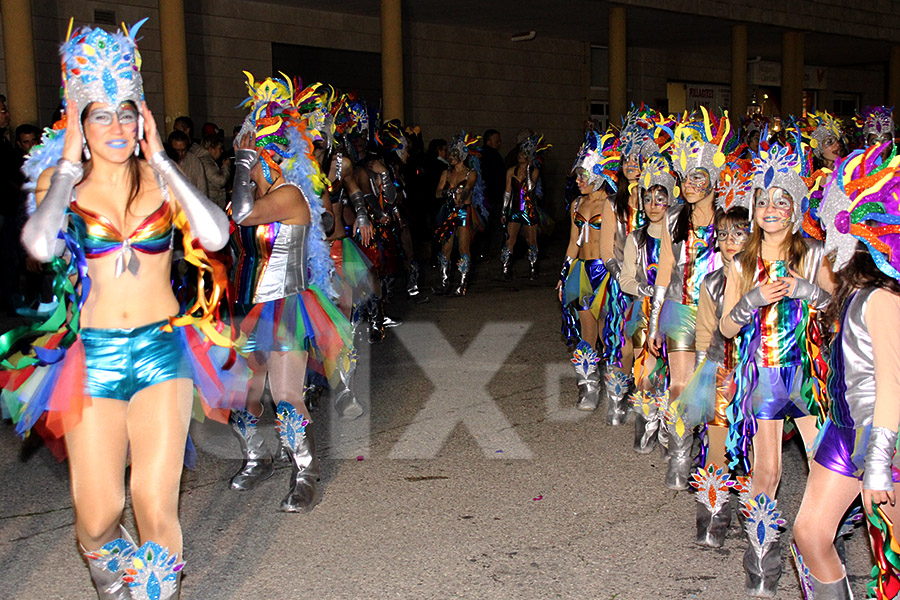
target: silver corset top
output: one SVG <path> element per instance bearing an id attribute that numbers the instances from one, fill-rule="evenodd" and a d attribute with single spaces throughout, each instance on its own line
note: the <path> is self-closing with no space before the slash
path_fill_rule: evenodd
<path id="1" fill-rule="evenodd" d="M 872 340 L 865 320 L 866 304 L 876 288 L 867 288 L 857 292 L 847 306 L 842 321 L 840 335 L 840 342 L 843 355 L 844 399 L 849 410 L 853 423 L 849 424 L 858 428 L 871 424 L 873 418 L 876 393 L 874 361 Z"/>
<path id="2" fill-rule="evenodd" d="M 276 236 L 265 270 L 261 276 L 255 291 L 253 302 L 258 303 L 276 300 L 300 293 L 308 288 L 308 257 L 307 244 L 310 228 L 310 224 L 298 225 L 290 225 L 282 223 Z"/>

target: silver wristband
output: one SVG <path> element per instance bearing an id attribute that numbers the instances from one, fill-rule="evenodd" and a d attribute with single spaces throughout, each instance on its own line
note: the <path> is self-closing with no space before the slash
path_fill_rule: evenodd
<path id="1" fill-rule="evenodd" d="M 790 298 L 806 300 L 814 309 L 820 310 L 824 308 L 829 304 L 831 297 L 829 293 L 814 283 L 802 278 L 795 278 L 796 286 Z"/>
<path id="2" fill-rule="evenodd" d="M 896 447 L 898 433 L 883 427 L 872 427 L 867 447 L 865 461 L 865 469 L 863 477 L 863 489 L 882 491 L 894 491 L 892 476 L 893 457 Z"/>
<path id="3" fill-rule="evenodd" d="M 651 304 L 651 308 L 648 325 L 648 339 L 656 339 L 658 336 L 658 329 L 661 310 L 665 300 L 665 296 L 666 288 L 662 286 L 655 286 L 653 292 Z"/>
<path id="4" fill-rule="evenodd" d="M 739 300 L 732 309 L 729 315 L 733 322 L 742 327 L 750 323 L 757 309 L 766 304 L 758 287 L 752 289 Z"/>

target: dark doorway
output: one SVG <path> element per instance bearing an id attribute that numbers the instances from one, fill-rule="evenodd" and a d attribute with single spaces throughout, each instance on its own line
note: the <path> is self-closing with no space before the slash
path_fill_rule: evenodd
<path id="1" fill-rule="evenodd" d="M 347 50 L 279 43 L 272 43 L 272 55 L 273 75 L 283 72 L 290 77 L 299 77 L 305 86 L 317 82 L 328 83 L 343 92 L 355 91 L 372 106 L 380 107 L 382 98 L 381 57 L 380 53 Z"/>

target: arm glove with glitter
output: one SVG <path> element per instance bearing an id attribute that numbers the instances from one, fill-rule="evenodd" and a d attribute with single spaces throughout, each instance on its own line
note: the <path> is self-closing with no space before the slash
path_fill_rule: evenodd
<path id="1" fill-rule="evenodd" d="M 170 189 L 175 193 L 191 227 L 191 232 L 204 249 L 216 251 L 224 247 L 228 241 L 229 225 L 225 213 L 213 202 L 196 188 L 167 156 L 164 151 L 160 151 L 150 157 L 149 164 L 162 178 Z"/>
<path id="2" fill-rule="evenodd" d="M 790 298 L 806 300 L 810 306 L 818 310 L 825 308 L 829 303 L 831 298 L 830 294 L 817 285 L 805 279 L 799 278 L 795 278 L 796 286 Z"/>
<path id="3" fill-rule="evenodd" d="M 872 426 L 865 459 L 865 471 L 863 477 L 863 488 L 878 491 L 893 491 L 892 465 L 898 433 L 884 427 Z"/>
<path id="4" fill-rule="evenodd" d="M 665 297 L 666 288 L 662 286 L 655 286 L 653 290 L 648 327 L 648 339 L 656 339 L 658 335 L 659 320 L 661 311 Z"/>
<path id="5" fill-rule="evenodd" d="M 767 304 L 758 287 L 752 289 L 739 300 L 732 309 L 729 315 L 733 322 L 741 327 L 745 326 L 751 322 L 757 309 Z"/>
<path id="6" fill-rule="evenodd" d="M 357 229 L 361 229 L 371 224 L 367 212 L 365 198 L 360 190 L 354 190 L 349 197 L 349 201 L 355 213 L 355 222 Z"/>
<path id="7" fill-rule="evenodd" d="M 254 202 L 254 187 L 251 177 L 251 172 L 259 159 L 257 151 L 243 148 L 235 150 L 235 167 L 232 198 L 232 218 L 236 224 L 240 224 L 252 213 Z"/>
<path id="8" fill-rule="evenodd" d="M 22 232 L 22 243 L 32 257 L 41 262 L 49 262 L 56 256 L 61 255 L 65 245 L 63 241 L 58 239 L 58 235 L 65 223 L 65 214 L 70 202 L 74 187 L 81 179 L 83 175 L 82 164 L 60 159 L 50 179 L 49 187 L 42 201 L 25 225 Z"/>
<path id="9" fill-rule="evenodd" d="M 391 205 L 395 204 L 397 199 L 397 188 L 394 184 L 393 178 L 387 171 L 379 173 L 384 202 Z"/>

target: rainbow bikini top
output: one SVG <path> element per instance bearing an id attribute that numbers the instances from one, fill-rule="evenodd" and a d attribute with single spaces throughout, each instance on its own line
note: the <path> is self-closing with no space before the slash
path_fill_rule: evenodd
<path id="1" fill-rule="evenodd" d="M 148 254 L 159 254 L 172 249 L 174 225 L 174 211 L 166 193 L 162 203 L 155 211 L 146 217 L 128 236 L 124 236 L 108 218 L 78 205 L 73 194 L 73 199 L 70 205 L 70 210 L 87 258 L 98 258 L 117 251 L 115 277 L 120 276 L 126 269 L 136 276 L 140 265 L 137 253 Z"/>

